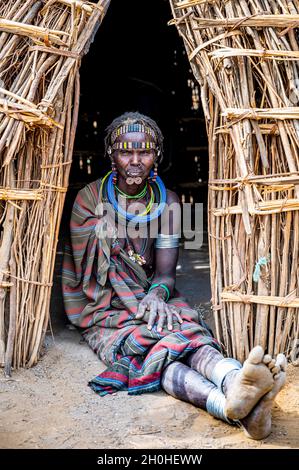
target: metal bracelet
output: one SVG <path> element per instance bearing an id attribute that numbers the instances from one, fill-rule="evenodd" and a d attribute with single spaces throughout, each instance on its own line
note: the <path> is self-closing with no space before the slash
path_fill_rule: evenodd
<path id="1" fill-rule="evenodd" d="M 217 388 L 215 388 L 209 393 L 208 398 L 206 404 L 206 409 L 208 413 L 215 417 L 224 421 L 228 421 L 227 420 L 224 410 L 225 410 L 225 397 L 223 393 Z"/>
<path id="2" fill-rule="evenodd" d="M 235 421 L 228 418 L 225 413 L 225 407 L 226 399 L 224 395 L 218 388 L 215 388 L 209 393 L 208 398 L 206 404 L 206 409 L 208 413 L 217 418 L 227 422 L 230 424 L 239 424 L 238 420 Z"/>
<path id="3" fill-rule="evenodd" d="M 163 248 L 175 248 L 179 247 L 180 235 L 181 234 L 167 234 L 169 235 L 163 234 L 158 234 L 158 235 L 155 242 L 155 247 L 160 249 Z"/>
<path id="4" fill-rule="evenodd" d="M 223 383 L 225 378 L 227 374 L 233 370 L 238 370 L 242 368 L 242 366 L 240 362 L 235 359 L 231 358 L 224 358 L 217 363 L 213 370 L 212 375 L 210 380 L 217 386 L 219 390 L 223 391 Z"/>

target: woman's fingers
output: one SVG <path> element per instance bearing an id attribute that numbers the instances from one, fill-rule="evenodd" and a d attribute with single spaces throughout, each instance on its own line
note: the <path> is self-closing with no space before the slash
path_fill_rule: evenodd
<path id="1" fill-rule="evenodd" d="M 164 302 L 162 301 L 163 302 L 159 302 L 157 308 L 159 316 L 157 327 L 157 331 L 160 332 L 162 331 L 164 325 L 165 317 L 166 317 L 165 310 L 166 306 Z"/>
<path id="2" fill-rule="evenodd" d="M 144 303 L 140 302 L 138 307 L 138 311 L 135 317 L 137 319 L 139 319 L 143 318 L 145 312 L 148 306 L 147 303 Z"/>
<path id="3" fill-rule="evenodd" d="M 156 301 L 152 301 L 150 305 L 150 311 L 148 323 L 147 329 L 151 330 L 155 322 L 155 321 L 157 314 L 157 303 Z"/>
<path id="4" fill-rule="evenodd" d="M 173 316 L 180 324 L 184 323 L 180 315 L 181 309 L 173 305 L 167 305 L 164 301 L 160 300 L 150 300 L 143 303 L 142 300 L 139 304 L 138 311 L 135 318 L 137 319 L 141 319 L 144 317 L 146 310 L 150 310 L 147 328 L 148 328 L 150 331 L 156 322 L 158 316 L 157 330 L 160 334 L 164 326 L 166 319 L 167 323 L 167 327 L 169 331 L 173 331 Z"/>
<path id="5" fill-rule="evenodd" d="M 167 316 L 167 324 L 168 330 L 172 330 L 173 328 L 173 315 L 172 310 L 166 303 L 165 308 L 165 309 Z"/>
<path id="6" fill-rule="evenodd" d="M 173 314 L 177 319 L 180 324 L 184 323 L 183 322 L 183 321 L 180 315 L 181 309 L 178 308 L 174 306 L 168 306 L 170 307 Z"/>

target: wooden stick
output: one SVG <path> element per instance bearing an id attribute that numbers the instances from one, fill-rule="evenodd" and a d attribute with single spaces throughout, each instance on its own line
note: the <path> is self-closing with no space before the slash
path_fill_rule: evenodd
<path id="1" fill-rule="evenodd" d="M 210 52 L 209 55 L 214 59 L 220 58 L 249 56 L 252 57 L 259 57 L 263 59 L 280 60 L 299 60 L 299 51 L 279 50 L 269 50 L 265 49 L 259 50 L 254 49 L 234 48 L 227 47 L 225 48 L 220 48 L 217 50 Z"/>
<path id="2" fill-rule="evenodd" d="M 250 295 L 238 293 L 238 294 L 225 291 L 221 293 L 221 298 L 223 302 L 231 302 L 252 303 L 266 305 L 271 305 L 286 308 L 299 308 L 299 297 L 289 301 L 286 297 L 270 296 Z"/>
<path id="3" fill-rule="evenodd" d="M 299 119 L 299 107 L 293 107 L 291 108 L 273 108 L 269 109 L 253 108 L 244 109 L 232 108 L 227 108 L 223 110 L 222 115 L 228 119 L 252 119 L 275 119 L 280 120 Z"/>
<path id="4" fill-rule="evenodd" d="M 17 296 L 17 287 L 16 283 L 12 283 L 10 290 L 10 294 L 9 319 L 9 325 L 7 342 L 5 356 L 5 365 L 4 372 L 6 377 L 11 377 L 11 372 L 13 356 L 13 352 L 16 330 L 17 306 L 16 302 Z M 12 248 L 11 258 L 9 264 L 10 268 L 10 272 L 14 275 L 16 271 L 16 266 L 14 253 Z"/>
<path id="5" fill-rule="evenodd" d="M 68 45 L 58 37 L 61 36 L 66 36 L 70 35 L 64 31 L 49 30 L 35 26 L 13 21 L 2 19 L 0 17 L 0 31 L 4 31 L 10 33 L 15 34 L 32 38 L 38 38 L 44 40 L 46 45 L 51 42 L 63 46 Z"/>
<path id="6" fill-rule="evenodd" d="M 42 200 L 43 196 L 40 190 L 30 190 L 26 189 L 22 190 L 20 189 L 16 189 L 0 188 L 0 200 Z"/>
<path id="7" fill-rule="evenodd" d="M 276 200 L 263 202 L 259 202 L 256 208 L 250 209 L 250 215 L 267 215 L 271 214 L 284 212 L 295 211 L 299 210 L 299 199 L 290 199 L 288 200 Z M 235 206 L 219 209 L 214 209 L 213 212 L 214 216 L 218 217 L 219 216 L 237 214 L 242 214 L 242 208 L 239 204 L 239 206 Z"/>
<path id="8" fill-rule="evenodd" d="M 298 27 L 299 21 L 299 14 L 295 15 L 283 14 L 277 14 L 273 15 L 269 14 L 270 15 L 255 15 L 231 18 L 221 19 L 203 18 L 199 18 L 195 17 L 194 20 L 198 23 L 197 28 L 220 27 L 236 27 L 238 28 L 247 26 L 254 27 L 275 27 L 282 28 L 289 27 L 294 28 Z"/>

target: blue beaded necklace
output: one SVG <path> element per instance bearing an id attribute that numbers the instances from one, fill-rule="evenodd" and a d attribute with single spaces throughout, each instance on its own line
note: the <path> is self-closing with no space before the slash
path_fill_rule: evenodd
<path id="1" fill-rule="evenodd" d="M 159 176 L 156 176 L 156 180 L 155 183 L 159 190 L 160 196 L 160 200 L 158 206 L 152 214 L 148 214 L 143 216 L 129 213 L 120 206 L 117 201 L 115 194 L 115 190 L 113 182 L 113 177 L 112 173 L 108 176 L 107 185 L 107 196 L 109 201 L 112 205 L 116 213 L 120 214 L 127 221 L 134 221 L 134 223 L 147 223 L 159 217 L 162 213 L 166 205 L 166 189 L 164 184 Z M 152 177 L 154 174 L 152 169 L 150 176 Z"/>

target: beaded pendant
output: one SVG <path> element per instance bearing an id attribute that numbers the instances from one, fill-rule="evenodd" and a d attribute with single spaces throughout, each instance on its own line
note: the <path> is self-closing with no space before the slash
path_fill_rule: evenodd
<path id="1" fill-rule="evenodd" d="M 128 250 L 128 255 L 130 259 L 136 263 L 136 261 L 139 265 L 143 266 L 142 265 L 146 264 L 146 260 L 145 259 L 142 255 L 139 254 L 134 252 L 131 246 L 130 246 Z"/>

